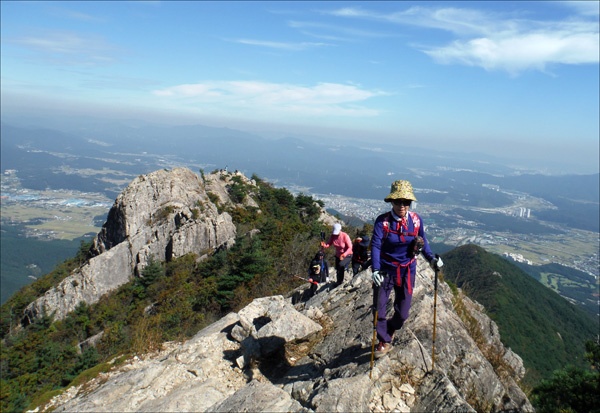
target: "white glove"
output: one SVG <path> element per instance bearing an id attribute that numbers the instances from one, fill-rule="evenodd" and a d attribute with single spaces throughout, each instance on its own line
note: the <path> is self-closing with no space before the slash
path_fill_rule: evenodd
<path id="1" fill-rule="evenodd" d="M 442 257 L 437 257 L 432 260 L 432 265 L 434 269 L 438 269 L 442 267 L 444 264 L 441 258 Z"/>
<path id="2" fill-rule="evenodd" d="M 374 270 L 372 273 L 372 279 L 374 284 L 378 287 L 380 286 L 384 278 L 382 274 L 380 274 L 379 270 Z"/>

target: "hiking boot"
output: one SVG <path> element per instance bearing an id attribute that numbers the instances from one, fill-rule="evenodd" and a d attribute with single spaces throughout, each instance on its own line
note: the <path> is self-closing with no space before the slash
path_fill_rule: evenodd
<path id="1" fill-rule="evenodd" d="M 384 356 L 391 350 L 393 346 L 389 343 L 380 342 L 377 346 L 374 355 L 376 359 L 380 358 Z"/>
<path id="2" fill-rule="evenodd" d="M 391 334 L 388 330 L 388 334 L 390 337 L 390 343 L 392 343 L 394 338 L 395 331 L 391 332 Z"/>

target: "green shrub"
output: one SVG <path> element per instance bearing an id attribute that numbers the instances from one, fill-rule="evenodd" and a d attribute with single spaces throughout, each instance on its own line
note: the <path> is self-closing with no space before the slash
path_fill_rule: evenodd
<path id="1" fill-rule="evenodd" d="M 598 368 L 600 361 L 600 346 L 597 342 L 587 341 L 586 346 L 587 352 L 586 357 L 592 366 L 588 369 L 572 366 L 554 372 L 551 378 L 544 380 L 532 391 L 531 400 L 537 412 L 544 413 L 563 412 L 584 413 L 600 413 L 600 372 Z"/>

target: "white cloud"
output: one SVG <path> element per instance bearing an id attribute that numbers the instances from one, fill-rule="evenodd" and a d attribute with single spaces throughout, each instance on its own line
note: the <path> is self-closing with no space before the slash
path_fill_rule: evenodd
<path id="1" fill-rule="evenodd" d="M 455 41 L 450 45 L 435 49 L 425 50 L 424 52 L 439 62 L 444 64 L 461 63 L 473 66 L 479 66 L 489 70 L 505 70 L 514 75 L 528 69 L 544 70 L 549 64 L 573 64 L 598 63 L 599 36 L 588 33 L 558 32 L 540 32 L 501 38 L 478 38 L 466 41 Z"/>
<path id="2" fill-rule="evenodd" d="M 214 88 L 208 85 L 198 84 L 184 84 L 165 89 L 157 90 L 153 92 L 156 96 L 167 97 L 191 97 L 202 96 L 206 97 L 211 96 L 220 96 L 223 94 Z"/>
<path id="3" fill-rule="evenodd" d="M 292 28 L 301 29 L 319 30 L 323 32 L 329 32 L 340 33 L 346 36 L 359 37 L 389 37 L 389 34 L 367 30 L 362 30 L 355 27 L 349 27 L 337 25 L 304 21 L 289 21 L 288 26 Z"/>
<path id="4" fill-rule="evenodd" d="M 276 49 L 296 51 L 305 50 L 311 48 L 327 46 L 329 45 L 325 43 L 301 42 L 299 43 L 287 42 L 283 42 L 267 41 L 248 39 L 237 39 L 232 42 L 249 45 Z"/>
<path id="5" fill-rule="evenodd" d="M 345 8 L 332 11 L 330 14 L 341 17 L 359 18 L 382 21 L 387 23 L 408 25 L 439 29 L 461 34 L 474 33 L 480 33 L 488 27 L 489 19 L 484 13 L 475 10 L 451 8 L 432 9 L 418 6 L 414 6 L 402 11 L 390 13 L 382 13 L 374 12 L 358 8 Z"/>
<path id="6" fill-rule="evenodd" d="M 558 2 L 561 4 L 576 11 L 578 13 L 584 16 L 598 17 L 600 14 L 600 2 L 596 0 L 597 1 L 584 0 L 586 1 L 577 1 L 569 0 Z"/>
<path id="7" fill-rule="evenodd" d="M 347 8 L 338 9 L 331 12 L 330 13 L 330 14 L 343 17 L 369 17 L 373 14 L 372 13 L 365 11 L 361 9 L 349 7 L 345 7 Z"/>
<path id="8" fill-rule="evenodd" d="M 63 65 L 93 65 L 110 63 L 116 60 L 113 54 L 116 49 L 107 43 L 101 37 L 85 36 L 73 32 L 61 31 L 52 31 L 37 35 L 23 36 L 9 39 L 10 42 L 36 53 L 38 58 L 44 59 L 45 61 Z"/>
<path id="9" fill-rule="evenodd" d="M 523 18 L 525 11 L 497 13 L 472 9 L 411 7 L 403 11 L 384 14 L 357 8 L 342 8 L 329 13 L 337 16 L 375 20 L 396 24 L 438 29 L 454 34 L 457 38 L 448 44 L 441 46 L 415 46 L 441 64 L 462 64 L 481 67 L 487 70 L 504 70 L 515 76 L 525 70 L 545 70 L 549 64 L 575 64 L 598 63 L 600 54 L 598 11 L 598 2 L 568 2 L 560 3 L 576 11 L 577 15 L 567 16 L 558 21 L 550 21 L 527 19 Z"/>
<path id="10" fill-rule="evenodd" d="M 180 85 L 153 91 L 155 96 L 174 99 L 186 99 L 188 103 L 199 105 L 216 105 L 233 108 L 242 108 L 263 111 L 294 113 L 300 115 L 312 114 L 316 115 L 373 116 L 377 114 L 377 110 L 356 106 L 367 99 L 387 94 L 380 91 L 370 91 L 355 85 L 328 83 L 320 83 L 313 86 L 302 86 L 254 81 L 215 81 L 202 83 Z"/>

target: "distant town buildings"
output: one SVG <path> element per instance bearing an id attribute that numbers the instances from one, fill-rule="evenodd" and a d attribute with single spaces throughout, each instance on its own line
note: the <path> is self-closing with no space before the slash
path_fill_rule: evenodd
<path id="1" fill-rule="evenodd" d="M 524 258 L 523 255 L 514 253 L 510 253 L 506 252 L 502 255 L 513 260 L 514 261 L 528 264 L 529 265 L 533 265 L 533 262 L 530 260 Z"/>
<path id="2" fill-rule="evenodd" d="M 500 191 L 500 187 L 498 185 L 490 184 L 482 184 L 482 187 L 488 188 L 493 190 L 496 191 Z"/>

